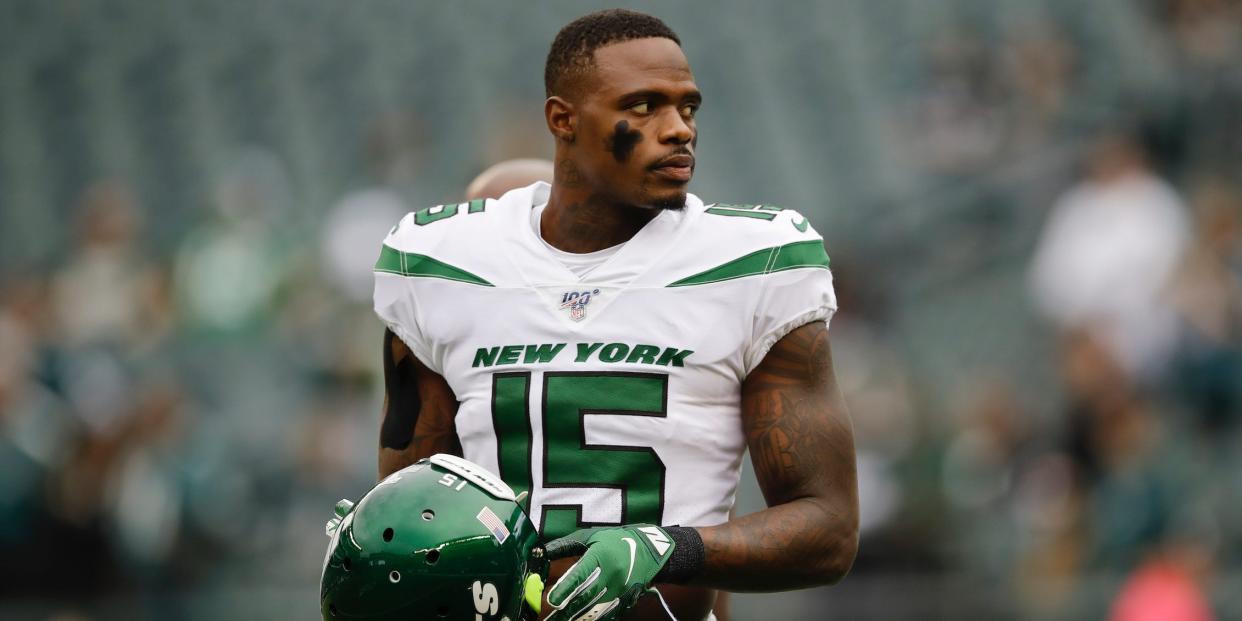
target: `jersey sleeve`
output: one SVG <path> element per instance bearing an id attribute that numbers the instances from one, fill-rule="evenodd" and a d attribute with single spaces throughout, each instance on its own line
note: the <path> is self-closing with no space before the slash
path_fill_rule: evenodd
<path id="1" fill-rule="evenodd" d="M 387 327 L 402 340 L 419 361 L 437 373 L 443 373 L 434 362 L 435 358 L 430 341 L 425 336 L 421 326 L 415 288 L 410 278 L 405 277 L 403 267 L 405 253 L 398 249 L 408 242 L 408 236 L 403 234 L 403 229 L 408 229 L 413 214 L 409 214 L 393 229 L 385 239 L 374 269 L 375 282 L 373 296 L 374 311 Z"/>
<path id="2" fill-rule="evenodd" d="M 774 344 L 795 329 L 815 321 L 830 321 L 837 308 L 837 301 L 822 239 L 814 239 L 783 245 L 772 260 L 772 270 L 763 276 L 757 303 L 754 311 L 752 336 L 744 356 L 745 373 L 749 375 L 761 362 Z"/>

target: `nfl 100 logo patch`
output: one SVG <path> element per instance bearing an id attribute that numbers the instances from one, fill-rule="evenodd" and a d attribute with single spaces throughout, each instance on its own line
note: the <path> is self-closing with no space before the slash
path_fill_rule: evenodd
<path id="1" fill-rule="evenodd" d="M 586 314 L 585 308 L 590 302 L 592 298 L 600 293 L 600 289 L 595 289 L 584 291 L 570 291 L 563 294 L 560 306 L 561 309 L 568 309 L 570 318 L 575 321 L 580 321 L 585 318 Z"/>

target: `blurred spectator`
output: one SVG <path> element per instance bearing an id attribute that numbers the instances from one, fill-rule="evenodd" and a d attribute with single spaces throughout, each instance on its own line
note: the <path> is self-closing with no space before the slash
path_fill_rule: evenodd
<path id="1" fill-rule="evenodd" d="M 955 423 L 955 435 L 944 450 L 942 484 L 950 515 L 954 539 L 953 552 L 971 569 L 986 575 L 1008 571 L 1011 560 L 1017 551 L 1013 523 L 996 517 L 1011 512 L 1020 471 L 1027 466 L 1032 423 L 1009 387 L 1001 380 L 980 381 L 980 385 L 964 392 L 963 405 L 954 409 L 962 413 Z"/>
<path id="2" fill-rule="evenodd" d="M 46 384 L 59 381 L 47 367 L 49 333 L 56 332 L 56 324 L 45 325 L 52 304 L 41 274 L 26 274 L 0 289 L 0 547 L 19 562 L 0 564 L 0 593 L 42 593 L 52 588 L 77 592 L 100 586 L 108 569 L 106 548 L 93 512 L 86 516 L 68 513 L 53 489 L 63 473 L 70 469 L 89 430 L 72 406 Z M 73 550 L 81 571 L 71 572 L 59 583 L 47 579 L 60 569 L 57 550 Z"/>
<path id="3" fill-rule="evenodd" d="M 927 51 L 923 78 L 904 135 L 913 142 L 913 153 L 923 168 L 935 173 L 947 175 L 970 174 L 990 165 L 1001 144 L 1004 127 L 1000 114 L 998 85 L 989 52 L 979 34 L 962 25 L 941 33 L 935 38 Z"/>
<path id="4" fill-rule="evenodd" d="M 1032 608 L 1063 615 L 1070 609 L 1079 578 L 1092 572 L 1114 571 L 1130 567 L 1146 547 L 1155 543 L 1166 529 L 1173 502 L 1159 470 L 1167 466 L 1163 430 L 1154 413 L 1155 405 L 1143 397 L 1108 347 L 1087 330 L 1070 330 L 1066 335 L 1059 366 L 1067 392 L 1061 439 L 1025 467 L 1017 491 L 1018 527 L 1022 538 L 1018 549 L 1019 585 Z"/>
<path id="5" fill-rule="evenodd" d="M 953 504 L 965 509 L 988 511 L 995 508 L 998 501 L 1011 490 L 1014 476 L 1012 469 L 1018 462 L 1018 453 L 1025 441 L 1029 422 L 1021 412 L 1009 388 L 1000 382 L 991 382 L 974 391 L 973 402 L 963 409 L 962 420 L 956 424 L 958 434 L 946 452 L 945 465 L 945 483 L 947 496 Z"/>
<path id="6" fill-rule="evenodd" d="M 1242 115 L 1236 113 L 1242 107 L 1242 64 L 1236 61 L 1242 54 L 1242 3 L 1235 0 L 1164 0 L 1155 4 L 1158 18 L 1167 29 L 1170 52 L 1178 62 L 1176 99 L 1183 108 L 1177 111 L 1181 121 L 1180 134 L 1186 138 L 1187 161 L 1183 163 L 1192 178 L 1203 171 L 1237 179 L 1242 172 L 1242 160 L 1238 156 L 1242 140 Z"/>
<path id="7" fill-rule="evenodd" d="M 223 333 L 239 332 L 261 326 L 275 307 L 279 290 L 287 274 L 290 236 L 296 233 L 284 221 L 291 200 L 283 163 L 266 149 L 253 147 L 239 151 L 217 186 L 214 198 L 215 218 L 191 232 L 179 251 L 175 280 L 181 313 L 190 327 Z"/>
<path id="8" fill-rule="evenodd" d="M 322 231 L 322 258 L 332 284 L 352 302 L 361 304 L 370 300 L 373 284 L 373 270 L 381 244 L 386 234 L 410 208 L 396 192 L 381 188 L 374 188 L 349 193 L 325 216 Z"/>
<path id="9" fill-rule="evenodd" d="M 1242 200 L 1233 184 L 1220 179 L 1213 179 L 1200 185 L 1192 195 L 1192 205 L 1195 218 L 1195 240 L 1183 257 L 1171 289 L 1172 302 L 1181 320 L 1182 334 L 1178 358 L 1177 379 L 1182 393 L 1196 414 L 1202 429 L 1211 432 L 1226 431 L 1236 424 L 1242 412 L 1242 349 L 1242 283 L 1239 279 L 1242 264 Z"/>
<path id="10" fill-rule="evenodd" d="M 174 384 L 145 387 L 139 392 L 124 427 L 117 431 L 115 453 L 107 466 L 111 471 L 104 493 L 110 533 L 124 557 L 145 579 L 161 579 L 159 575 L 175 564 L 174 554 L 183 532 L 182 518 L 184 501 L 179 480 L 188 464 L 183 455 L 188 430 L 180 410 L 182 399 Z"/>
<path id="11" fill-rule="evenodd" d="M 1236 67 L 1236 61 L 1242 48 L 1242 4 L 1234 0 L 1165 0 L 1167 18 L 1170 22 L 1173 42 L 1192 64 L 1224 67 L 1232 64 Z"/>
<path id="12" fill-rule="evenodd" d="M 71 416 L 65 403 L 36 379 L 38 362 L 41 354 L 37 328 L 32 323 L 44 309 L 45 300 L 39 284 L 27 281 L 13 284 L 0 290 L 0 540 L 6 548 L 28 539 L 37 528 L 42 515 L 44 486 L 47 475 L 63 466 L 78 431 L 78 422 Z"/>
<path id="13" fill-rule="evenodd" d="M 1063 617 L 1068 600 L 1072 598 L 1076 583 L 1084 564 L 1086 534 L 1083 527 L 1086 495 L 1082 486 L 1075 481 L 1075 467 L 1071 460 L 1061 453 L 1049 452 L 1037 457 L 1023 471 L 1016 485 L 1014 513 L 1016 532 L 1015 578 L 1021 609 L 1037 613 L 1037 617 L 1048 617 L 1059 611 Z"/>
<path id="14" fill-rule="evenodd" d="M 1062 330 L 1086 329 L 1103 343 L 1128 373 L 1145 380 L 1157 378 L 1176 340 L 1176 322 L 1167 298 L 1167 288 L 1187 241 L 1188 224 L 1185 209 L 1173 188 L 1150 169 L 1141 147 L 1128 135 L 1112 133 L 1098 138 L 1088 157 L 1086 178 L 1063 194 L 1051 211 L 1032 260 L 1031 279 L 1036 307 Z"/>
<path id="15" fill-rule="evenodd" d="M 1160 475 L 1171 473 L 1172 460 L 1162 450 L 1167 449 L 1167 416 L 1163 416 L 1158 404 L 1144 397 L 1144 393 L 1136 389 L 1110 348 L 1085 330 L 1069 334 L 1061 366 L 1068 390 L 1063 449 L 1074 465 L 1075 485 L 1087 493 L 1087 513 L 1084 517 L 1084 567 L 1096 569 L 1115 569 L 1129 566 L 1147 546 L 1155 543 L 1167 527 L 1173 507 L 1167 477 Z"/>
<path id="16" fill-rule="evenodd" d="M 834 354 L 838 360 L 839 385 L 855 417 L 860 504 L 860 531 L 865 534 L 890 527 L 902 504 L 903 495 L 895 470 L 902 461 L 908 458 L 917 440 L 918 426 L 906 369 L 881 332 L 856 313 L 843 312 L 834 317 L 832 325 Z"/>
<path id="17" fill-rule="evenodd" d="M 129 348 L 150 345 L 169 329 L 170 314 L 167 300 L 162 295 L 160 274 L 147 260 L 137 243 L 141 227 L 141 213 L 129 188 L 117 180 L 105 180 L 92 185 L 83 195 L 77 212 L 76 241 L 65 265 L 57 272 L 53 282 L 53 301 L 57 322 L 56 338 L 68 347 L 107 345 Z"/>
<path id="18" fill-rule="evenodd" d="M 1051 138 L 1051 134 L 1064 119 L 1073 92 L 1076 64 L 1076 50 L 1056 24 L 1048 21 L 1026 21 L 1011 32 L 1001 52 L 1000 62 L 1007 107 L 1012 112 L 1006 123 L 1010 152 L 1019 158 L 1030 148 L 1041 146 Z"/>
<path id="19" fill-rule="evenodd" d="M 385 234 L 407 211 L 433 206 L 422 202 L 429 200 L 414 183 L 422 171 L 422 142 L 424 137 L 420 122 L 412 112 L 390 112 L 379 117 L 371 125 L 366 138 L 366 186 L 346 193 L 329 211 L 323 219 L 320 231 L 321 244 L 320 255 L 332 285 L 352 303 L 369 306 L 373 282 L 372 270 Z"/>
<path id="20" fill-rule="evenodd" d="M 1168 547 L 1139 566 L 1127 580 L 1112 606 L 1108 621 L 1213 621 L 1216 617 L 1212 611 L 1202 585 L 1210 562 L 1203 549 L 1194 545 L 1181 544 Z"/>

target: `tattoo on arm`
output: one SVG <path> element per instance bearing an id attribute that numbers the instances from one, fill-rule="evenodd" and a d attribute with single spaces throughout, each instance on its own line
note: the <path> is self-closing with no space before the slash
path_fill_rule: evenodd
<path id="1" fill-rule="evenodd" d="M 732 590 L 782 590 L 834 582 L 842 577 L 852 563 L 857 547 L 857 492 L 852 427 L 834 378 L 826 324 L 818 321 L 798 328 L 778 342 L 742 386 L 743 423 L 756 475 L 769 508 L 716 527 L 700 529 L 706 550 L 706 566 L 700 582 Z"/>
<path id="2" fill-rule="evenodd" d="M 386 330 L 384 340 L 385 401 L 380 433 L 379 460 L 379 475 L 381 479 L 392 473 L 425 457 L 438 453 L 463 454 L 456 433 L 454 420 L 459 405 L 451 389 L 443 378 L 423 365 L 391 330 Z"/>

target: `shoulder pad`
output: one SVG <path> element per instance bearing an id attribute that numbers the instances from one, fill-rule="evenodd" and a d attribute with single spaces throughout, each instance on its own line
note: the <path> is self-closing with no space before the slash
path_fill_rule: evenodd
<path id="1" fill-rule="evenodd" d="M 810 224 L 807 218 L 795 210 L 768 204 L 734 204 L 717 203 L 705 205 L 701 222 L 711 227 L 743 233 L 748 237 L 755 236 L 757 241 L 770 245 L 810 239 L 816 239 L 820 237 Z"/>
<path id="2" fill-rule="evenodd" d="M 401 219 L 390 231 L 384 243 L 400 250 L 408 250 L 416 247 L 425 249 L 437 246 L 440 240 L 460 232 L 460 229 L 480 225 L 482 218 L 474 217 L 483 214 L 494 200 L 477 199 L 467 202 L 438 205 L 411 212 Z"/>

